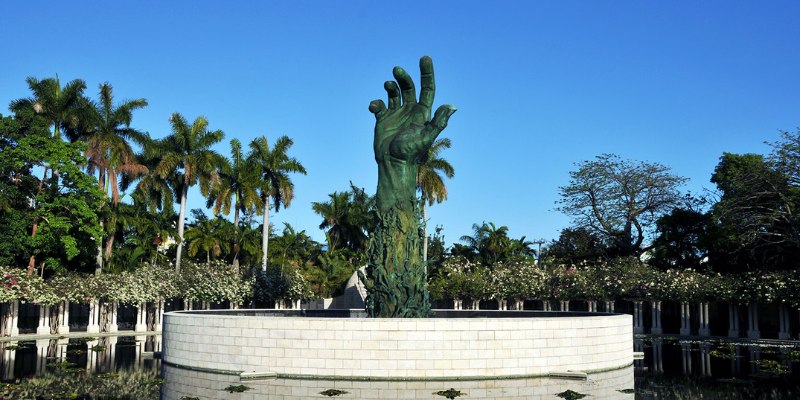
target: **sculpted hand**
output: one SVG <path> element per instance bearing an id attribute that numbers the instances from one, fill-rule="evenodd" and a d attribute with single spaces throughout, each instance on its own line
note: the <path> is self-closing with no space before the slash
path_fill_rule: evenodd
<path id="1" fill-rule="evenodd" d="M 431 112 L 435 94 L 435 85 L 433 65 L 430 57 L 424 56 L 420 59 L 421 89 L 418 102 L 413 80 L 403 68 L 397 66 L 393 70 L 395 81 L 386 81 L 384 86 L 388 94 L 388 108 L 382 100 L 375 100 L 370 103 L 369 109 L 376 117 L 374 144 L 375 155 L 378 160 L 388 157 L 395 162 L 399 161 L 416 164 L 428 150 L 436 138 L 447 125 L 449 118 L 457 109 L 449 104 L 439 106 L 431 120 Z"/>

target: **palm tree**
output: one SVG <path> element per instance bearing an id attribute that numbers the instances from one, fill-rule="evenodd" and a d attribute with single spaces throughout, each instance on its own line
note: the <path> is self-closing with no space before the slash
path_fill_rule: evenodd
<path id="1" fill-rule="evenodd" d="M 30 113 L 43 116 L 53 128 L 53 135 L 56 139 L 60 139 L 61 129 L 77 124 L 79 111 L 83 106 L 85 102 L 83 95 L 86 85 L 84 81 L 77 79 L 70 82 L 62 88 L 57 74 L 55 78 L 48 78 L 40 80 L 29 76 L 26 81 L 34 96 L 30 98 L 25 98 L 12 101 L 9 108 L 15 113 L 19 114 Z M 47 176 L 48 168 L 44 167 L 42 178 L 39 183 L 37 196 L 42 192 Z M 29 257 L 28 275 L 33 274 L 35 263 L 35 254 Z M 33 221 L 31 237 L 35 237 L 38 230 L 39 219 Z M 58 171 L 52 171 L 53 177 L 57 177 Z"/>
<path id="2" fill-rule="evenodd" d="M 152 156 L 160 159 L 154 170 L 160 178 L 165 179 L 172 175 L 180 179 L 173 180 L 173 184 L 179 185 L 174 191 L 180 193 L 180 209 L 178 219 L 178 244 L 175 268 L 176 272 L 180 272 L 181 258 L 183 246 L 185 217 L 188 188 L 199 182 L 201 191 L 204 196 L 208 196 L 213 183 L 218 182 L 218 167 L 224 163 L 224 157 L 209 148 L 223 139 L 224 133 L 220 130 L 208 131 L 208 121 L 202 116 L 195 119 L 191 127 L 183 116 L 176 112 L 171 115 L 172 134 L 160 140 L 155 141 L 149 150 Z"/>
<path id="3" fill-rule="evenodd" d="M 56 139 L 61 137 L 61 129 L 76 125 L 78 118 L 78 110 L 82 108 L 84 104 L 83 92 L 87 84 L 82 80 L 76 79 L 68 83 L 62 88 L 57 74 L 56 77 L 39 80 L 33 77 L 28 77 L 26 81 L 34 97 L 15 100 L 11 102 L 10 108 L 14 113 L 31 112 L 44 116 L 53 128 L 53 135 Z"/>
<path id="4" fill-rule="evenodd" d="M 147 103 L 146 99 L 127 100 L 115 107 L 113 103 L 112 87 L 108 82 L 99 86 L 99 103 L 89 103 L 86 112 L 86 120 L 84 124 L 88 129 L 80 133 L 78 139 L 84 141 L 87 145 L 86 155 L 89 160 L 88 171 L 92 176 L 97 170 L 99 189 L 106 193 L 110 192 L 110 202 L 107 218 L 100 224 L 105 226 L 107 232 L 105 251 L 102 257 L 98 254 L 96 273 L 100 273 L 104 262 L 109 263 L 114 242 L 115 216 L 120 200 L 120 183 L 118 179 L 119 175 L 126 175 L 131 179 L 146 173 L 148 169 L 137 160 L 135 153 L 129 142 L 131 140 L 141 145 L 146 141 L 146 134 L 130 127 L 133 110 L 145 107 Z"/>
<path id="5" fill-rule="evenodd" d="M 175 214 L 171 206 L 174 202 L 175 198 L 180 196 L 180 190 L 175 191 L 180 188 L 180 184 L 179 177 L 174 174 L 162 178 L 155 170 L 161 159 L 154 155 L 154 148 L 158 142 L 150 138 L 148 134 L 145 134 L 145 138 L 142 144 L 143 152 L 135 156 L 148 170 L 148 173 L 138 177 L 138 181 L 132 196 L 135 203 L 141 203 L 151 214 L 155 215 L 160 211 L 173 211 L 169 214 Z M 124 192 L 135 182 L 130 175 L 122 175 L 121 184 L 121 188 Z"/>
<path id="6" fill-rule="evenodd" d="M 485 223 L 480 224 L 473 224 L 473 236 L 463 236 L 459 239 L 466 243 L 467 247 L 485 264 L 491 268 L 497 261 L 507 259 L 507 255 L 512 245 L 512 240 L 508 236 L 508 226 L 497 227 L 493 222 Z"/>
<path id="7" fill-rule="evenodd" d="M 335 192 L 329 195 L 329 202 L 312 202 L 312 210 L 324 218 L 318 227 L 326 231 L 326 237 L 328 241 L 328 251 L 334 252 L 341 244 L 356 252 L 361 252 L 367 249 L 369 241 L 368 233 L 371 228 L 372 222 L 370 212 L 374 199 L 366 194 L 363 190 L 356 187 L 351 182 L 351 192 Z"/>
<path id="8" fill-rule="evenodd" d="M 300 267 L 305 263 L 316 258 L 319 254 L 321 248 L 321 244 L 314 242 L 306 233 L 304 229 L 298 232 L 288 223 L 283 222 L 284 228 L 281 235 L 273 237 L 273 245 L 271 246 L 272 256 L 278 255 L 283 263 L 281 267 L 285 268 L 288 263 L 296 267 Z"/>
<path id="9" fill-rule="evenodd" d="M 221 212 L 228 216 L 233 205 L 234 211 L 234 218 L 233 225 L 235 229 L 239 230 L 240 211 L 255 212 L 260 209 L 261 200 L 256 189 L 258 182 L 259 176 L 254 169 L 249 167 L 243 154 L 240 141 L 234 138 L 230 143 L 231 147 L 231 160 L 224 163 L 219 173 L 219 183 L 212 188 L 207 200 L 207 207 L 213 206 L 214 215 L 219 215 Z M 239 271 L 239 246 L 237 240 L 238 235 L 234 235 L 233 248 L 234 253 L 233 266 L 235 270 Z"/>
<path id="10" fill-rule="evenodd" d="M 439 156 L 442 151 L 451 147 L 451 142 L 449 138 L 440 138 L 435 141 L 419 164 L 417 179 L 417 187 L 421 193 L 423 217 L 423 260 L 427 261 L 428 242 L 427 227 L 427 206 L 431 206 L 435 203 L 440 203 L 447 199 L 447 189 L 443 177 L 440 172 L 450 179 L 454 178 L 454 168 L 449 162 Z"/>
<path id="11" fill-rule="evenodd" d="M 201 250 L 206 252 L 206 261 L 210 264 L 211 255 L 218 256 L 226 249 L 227 244 L 224 238 L 229 231 L 225 224 L 231 223 L 219 217 L 214 219 L 209 219 L 198 222 L 186 230 L 185 238 L 188 243 L 188 254 L 193 257 Z"/>
<path id="12" fill-rule="evenodd" d="M 263 249 L 262 230 L 258 229 L 258 227 L 253 227 L 248 224 L 241 224 L 239 228 L 236 232 L 237 236 L 237 242 L 239 245 L 239 256 L 245 265 L 253 265 L 252 261 L 260 259 L 263 255 L 261 253 Z"/>
<path id="13" fill-rule="evenodd" d="M 120 243 L 122 244 L 121 250 L 114 253 L 112 266 L 127 265 L 136 265 L 131 262 L 140 258 L 155 264 L 159 257 L 165 256 L 159 250 L 159 246 L 163 243 L 164 239 L 175 235 L 176 215 L 171 207 L 165 209 L 161 212 L 153 212 L 148 208 L 147 203 L 141 200 L 141 192 L 136 191 L 132 194 L 133 204 L 120 203 L 117 215 L 118 230 L 122 232 Z"/>
<path id="14" fill-rule="evenodd" d="M 293 197 L 294 186 L 289 177 L 288 173 L 299 173 L 306 174 L 306 170 L 298 160 L 288 157 L 287 152 L 294 142 L 286 136 L 281 136 L 275 143 L 274 148 L 270 149 L 265 136 L 253 140 L 250 144 L 250 151 L 248 155 L 248 161 L 253 169 L 258 172 L 261 180 L 258 184 L 258 188 L 262 203 L 263 220 L 262 247 L 262 271 L 266 271 L 269 234 L 269 216 L 270 200 L 274 204 L 275 212 L 279 211 L 281 205 L 288 207 Z"/>

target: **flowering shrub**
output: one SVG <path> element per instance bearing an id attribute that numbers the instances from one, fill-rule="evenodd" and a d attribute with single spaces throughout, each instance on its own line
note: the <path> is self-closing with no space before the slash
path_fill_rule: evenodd
<path id="1" fill-rule="evenodd" d="M 738 304 L 779 302 L 800 309 L 800 271 L 755 272 L 733 275 L 707 274 L 692 270 L 654 270 L 636 258 L 620 258 L 592 265 L 552 267 L 549 272 L 529 262 L 521 261 L 495 264 L 492 270 L 458 257 L 445 259 L 437 275 L 430 280 L 428 287 L 432 299 L 486 300 L 491 299 L 521 301 L 528 298 L 568 300 L 580 299 L 593 300 L 627 299 L 634 300 L 667 300 L 691 302 L 717 300 Z M 0 267 L 0 303 L 16 300 L 37 304 L 52 305 L 65 300 L 75 303 L 87 303 L 96 299 L 127 304 L 157 301 L 180 297 L 199 301 L 244 303 L 251 298 L 273 300 L 282 299 L 297 300 L 310 298 L 309 286 L 302 273 L 296 269 L 276 270 L 280 281 L 257 285 L 255 274 L 243 277 L 222 261 L 198 264 L 187 261 L 178 276 L 170 265 L 143 265 L 131 272 L 98 275 L 74 274 L 57 275 L 45 280 L 35 275 L 28 276 L 22 268 Z"/>
<path id="2" fill-rule="evenodd" d="M 548 285 L 550 292 L 546 294 L 550 298 L 558 300 L 567 300 L 579 297 L 581 294 L 581 289 L 584 285 L 582 281 L 584 277 L 579 274 L 574 266 L 567 266 L 561 265 L 551 269 L 548 278 Z"/>
<path id="3" fill-rule="evenodd" d="M 632 300 L 638 300 L 661 299 L 659 289 L 661 274 L 656 270 L 648 268 L 644 263 L 628 259 L 623 265 L 627 268 L 623 280 L 624 286 L 620 297 Z"/>
<path id="4" fill-rule="evenodd" d="M 658 281 L 658 297 L 660 298 L 684 302 L 705 301 L 713 297 L 713 282 L 714 276 L 703 274 L 691 269 L 679 270 L 670 269 L 660 274 Z"/>
<path id="5" fill-rule="evenodd" d="M 91 278 L 92 276 L 70 273 L 71 274 L 58 275 L 49 279 L 47 283 L 52 289 L 56 297 L 60 300 L 65 300 L 71 302 L 81 303 L 89 301 L 94 293 Z"/>
<path id="6" fill-rule="evenodd" d="M 24 270 L 6 267 L 0 267 L 0 276 L 2 285 L 0 285 L 0 301 L 5 302 L 12 301 L 18 299 L 26 299 L 28 290 L 25 278 L 27 278 Z"/>
<path id="7" fill-rule="evenodd" d="M 517 301 L 522 301 L 527 298 L 538 298 L 543 295 L 547 279 L 545 273 L 541 269 L 529 262 L 525 261 L 513 261 L 509 263 L 498 263 L 489 277 L 490 285 L 489 289 L 491 297 L 499 300 L 506 299 L 513 299 Z"/>
<path id="8" fill-rule="evenodd" d="M 253 279 L 245 280 L 229 265 L 222 261 L 216 260 L 206 264 L 200 264 L 189 261 L 182 265 L 181 275 L 178 285 L 179 291 L 186 299 L 213 302 L 229 301 L 241 303 L 252 296 Z"/>
<path id="9" fill-rule="evenodd" d="M 466 285 L 466 276 L 475 266 L 466 259 L 462 257 L 449 257 L 443 261 L 438 273 L 431 281 L 428 286 L 429 291 L 431 298 L 435 300 L 450 299 L 463 299 L 464 289 Z"/>
<path id="10" fill-rule="evenodd" d="M 49 305 L 56 304 L 61 300 L 56 293 L 53 288 L 38 276 L 34 275 L 27 275 L 25 270 L 14 268 L 2 267 L 0 271 L 3 277 L 3 286 L 0 290 L 0 297 L 6 301 L 17 299 L 23 303 L 29 302 L 30 303 Z"/>
<path id="11" fill-rule="evenodd" d="M 312 294 L 309 284 L 299 271 L 291 267 L 284 268 L 276 267 L 269 267 L 265 272 L 258 268 L 254 271 L 252 297 L 258 306 L 281 299 L 296 300 L 308 299 Z"/>
<path id="12" fill-rule="evenodd" d="M 187 262 L 187 266 L 179 277 L 170 266 L 144 264 L 132 272 L 99 275 L 71 274 L 57 275 L 45 280 L 35 275 L 28 276 L 23 269 L 0 267 L 0 276 L 2 280 L 0 287 L 0 302 L 17 300 L 38 304 L 53 305 L 65 300 L 77 303 L 87 303 L 96 299 L 127 304 L 138 304 L 144 302 L 157 301 L 183 296 L 197 300 L 217 302 L 227 300 L 242 302 L 251 296 L 253 281 L 243 279 L 222 262 L 214 262 L 210 265 Z"/>
<path id="13" fill-rule="evenodd" d="M 638 276 L 643 277 L 641 273 L 632 273 L 632 271 L 640 271 L 646 267 L 639 258 L 631 257 L 617 258 L 602 263 L 596 267 L 591 268 L 595 275 L 594 281 L 602 289 L 603 299 L 608 300 L 617 298 L 621 298 L 634 287 L 637 283 L 640 284 L 646 281 L 638 282 L 634 282 L 634 278 Z"/>

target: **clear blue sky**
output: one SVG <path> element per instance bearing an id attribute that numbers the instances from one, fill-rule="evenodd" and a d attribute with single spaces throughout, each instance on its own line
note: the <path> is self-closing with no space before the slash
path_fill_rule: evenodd
<path id="1" fill-rule="evenodd" d="M 456 178 L 448 182 L 450 200 L 430 209 L 431 225 L 442 225 L 449 244 L 471 231 L 471 224 L 487 220 L 509 227 L 511 236 L 552 239 L 570 222 L 567 217 L 552 209 L 574 163 L 609 151 L 630 159 L 664 163 L 691 180 L 684 189 L 696 192 L 712 185 L 707 181 L 722 152 L 768 152 L 763 142 L 777 140 L 779 129 L 793 130 L 800 125 L 800 1 L 675 1 L 487 2 L 267 1 L 41 2 L 13 1 L 0 4 L 0 100 L 3 114 L 12 99 L 30 96 L 24 78 L 60 75 L 62 81 L 81 78 L 89 85 L 88 93 L 96 97 L 98 83 L 110 82 L 118 99 L 146 97 L 151 105 L 135 114 L 133 126 L 161 138 L 169 133 L 168 115 L 176 111 L 191 119 L 204 114 L 213 129 L 222 129 L 227 137 L 216 149 L 229 156 L 229 140 L 236 137 L 244 143 L 261 134 L 272 140 L 285 133 L 296 141 L 291 153 L 307 167 L 308 176 L 295 176 L 296 196 L 291 206 L 271 217 L 278 228 L 283 220 L 321 240 L 320 218 L 311 211 L 310 202 L 326 200 L 330 192 L 347 189 L 349 180 L 374 194 L 377 176 L 371 145 L 374 117 L 366 110 L 370 100 L 386 97 L 382 85 L 395 65 L 404 66 L 418 82 L 418 58 L 428 53 L 434 60 L 437 82 L 436 104 L 453 103 L 459 109 L 442 135 L 452 138 L 453 148 L 443 155 L 456 167 Z M 191 209 L 205 205 L 195 190 Z"/>

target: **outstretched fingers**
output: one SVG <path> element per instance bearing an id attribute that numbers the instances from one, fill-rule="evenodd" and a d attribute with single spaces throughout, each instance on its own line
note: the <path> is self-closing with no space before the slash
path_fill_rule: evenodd
<path id="1" fill-rule="evenodd" d="M 432 60 L 429 56 L 423 56 L 420 60 L 421 84 L 421 89 L 419 99 L 419 103 L 427 108 L 429 113 L 432 108 L 435 94 L 435 85 L 434 72 Z"/>
<path id="2" fill-rule="evenodd" d="M 388 94 L 388 109 L 397 109 L 400 105 L 400 90 L 396 82 L 392 81 L 385 81 L 384 87 Z"/>
<path id="3" fill-rule="evenodd" d="M 416 97 L 416 92 L 414 82 L 408 74 L 402 67 L 396 66 L 393 70 L 393 74 L 402 91 L 403 104 L 413 104 L 417 102 Z"/>

